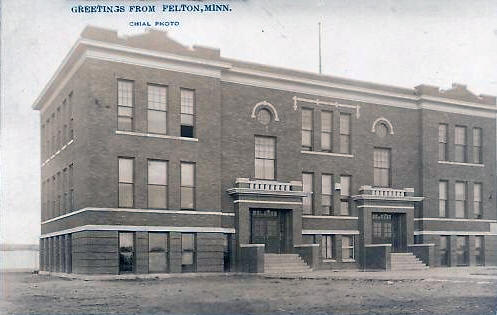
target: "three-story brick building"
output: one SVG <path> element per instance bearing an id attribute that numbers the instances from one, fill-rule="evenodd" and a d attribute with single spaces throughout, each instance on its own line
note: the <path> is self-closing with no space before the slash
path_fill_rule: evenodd
<path id="1" fill-rule="evenodd" d="M 496 97 L 473 94 L 460 84 L 446 91 L 425 84 L 409 89 L 272 67 L 223 58 L 217 49 L 195 46 L 190 49 L 168 38 L 164 32 L 153 31 L 123 38 L 113 31 L 88 26 L 33 106 L 41 115 L 41 180 L 42 186 L 40 269 L 45 271 L 92 274 L 183 272 L 213 272 L 261 269 L 262 253 L 299 253 L 313 268 L 391 268 L 391 253 L 413 253 L 429 266 L 497 265 L 496 156 Z"/>

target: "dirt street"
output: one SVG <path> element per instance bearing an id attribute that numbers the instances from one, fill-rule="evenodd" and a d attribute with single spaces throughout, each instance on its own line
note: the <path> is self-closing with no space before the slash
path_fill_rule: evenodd
<path id="1" fill-rule="evenodd" d="M 24 274 L 1 274 L 2 288 L 0 307 L 2 314 L 60 314 L 64 313 L 95 314 L 167 313 L 182 314 L 272 314 L 276 313 L 319 314 L 496 314 L 497 306 L 497 281 L 470 280 L 466 281 L 418 280 L 389 281 L 369 280 L 315 280 L 273 279 L 251 276 L 220 276 L 150 280 L 135 280 L 101 281 L 68 280 L 44 275 Z"/>

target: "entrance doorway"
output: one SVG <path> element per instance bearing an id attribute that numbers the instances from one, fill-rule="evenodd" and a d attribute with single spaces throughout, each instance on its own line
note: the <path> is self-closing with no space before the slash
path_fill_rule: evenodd
<path id="1" fill-rule="evenodd" d="M 392 244 L 392 252 L 406 252 L 407 248 L 406 244 L 404 214 L 384 213 L 372 213 L 372 244 Z"/>
<path id="2" fill-rule="evenodd" d="M 287 211 L 263 209 L 259 209 L 255 210 L 251 210 L 251 244 L 265 244 L 265 253 L 281 253 L 285 252 L 286 236 L 286 215 Z"/>

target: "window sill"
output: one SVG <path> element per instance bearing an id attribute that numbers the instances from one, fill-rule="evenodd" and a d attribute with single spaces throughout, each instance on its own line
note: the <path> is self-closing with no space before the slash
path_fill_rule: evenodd
<path id="1" fill-rule="evenodd" d="M 192 138 L 186 137 L 174 136 L 159 134 L 145 133 L 141 132 L 129 131 L 116 130 L 115 133 L 117 135 L 124 135 L 137 136 L 154 138 L 169 139 L 180 140 L 184 141 L 197 142 L 199 141 L 198 138 Z"/>
<path id="2" fill-rule="evenodd" d="M 438 163 L 440 164 L 453 165 L 468 166 L 479 167 L 483 167 L 485 166 L 484 164 L 470 163 L 466 162 L 462 162 L 444 161 L 440 161 L 439 159 Z"/>
<path id="3" fill-rule="evenodd" d="M 342 262 L 356 262 L 356 260 L 354 259 L 342 259 Z"/>
<path id="4" fill-rule="evenodd" d="M 301 150 L 301 153 L 305 154 L 322 155 L 327 156 L 344 157 L 353 158 L 354 156 L 353 154 L 335 153 L 328 152 L 314 151 L 309 151 Z"/>
<path id="5" fill-rule="evenodd" d="M 336 262 L 336 259 L 323 259 L 322 262 L 325 263 L 332 263 Z"/>

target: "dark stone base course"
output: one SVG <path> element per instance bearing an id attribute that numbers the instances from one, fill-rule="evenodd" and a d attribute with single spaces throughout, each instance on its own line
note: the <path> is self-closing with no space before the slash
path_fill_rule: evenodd
<path id="1" fill-rule="evenodd" d="M 72 273 L 77 274 L 119 274 L 118 231 L 83 231 L 72 234 L 72 253 Z M 196 233 L 197 237 L 196 244 L 197 248 L 196 253 L 196 272 L 224 272 L 224 235 L 221 233 Z M 135 274 L 148 274 L 148 232 L 135 232 Z M 171 232 L 169 244 L 169 261 L 170 273 L 181 273 L 181 233 Z M 49 266 L 43 271 L 61 271 L 60 269 L 53 266 Z"/>

